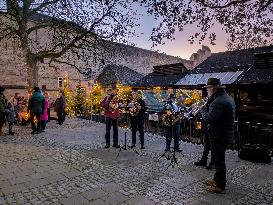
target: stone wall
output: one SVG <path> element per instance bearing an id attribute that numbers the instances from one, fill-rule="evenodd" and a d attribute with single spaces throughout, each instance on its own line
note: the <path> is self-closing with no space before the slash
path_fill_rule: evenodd
<path id="1" fill-rule="evenodd" d="M 92 59 L 88 59 L 90 65 L 92 65 L 93 76 L 96 76 L 103 70 L 104 66 L 111 63 L 126 66 L 138 72 L 146 75 L 152 72 L 154 66 L 165 64 L 182 63 L 189 69 L 191 69 L 209 56 L 210 52 L 209 48 L 203 46 L 197 53 L 193 55 L 194 57 L 189 60 L 187 60 L 157 52 L 126 45 L 108 42 L 111 48 L 111 52 L 118 54 L 111 58 L 104 59 L 104 65 L 92 63 Z M 10 88 L 6 92 L 8 97 L 19 91 L 22 94 L 26 94 L 27 80 L 27 74 L 23 57 L 17 42 L 14 40 L 9 39 L 0 43 L 0 66 L 1 78 L 0 85 Z M 56 92 L 58 89 L 58 77 L 64 77 L 67 72 L 70 80 L 69 84 L 73 89 L 80 81 L 85 87 L 87 83 L 84 78 L 77 70 L 70 66 L 64 65 L 57 65 L 57 69 L 50 67 L 47 60 L 43 61 L 38 64 L 39 70 L 39 87 L 46 86 L 46 88 L 54 94 L 53 98 L 56 98 Z M 41 31 L 37 34 L 36 32 L 32 37 L 35 41 L 39 41 L 43 44 L 48 44 L 50 32 Z M 119 55 L 119 50 L 122 51 L 122 55 Z M 62 59 L 68 61 L 72 59 Z M 79 62 L 79 64 L 84 63 L 86 62 Z M 108 54 L 104 55 L 108 57 Z"/>

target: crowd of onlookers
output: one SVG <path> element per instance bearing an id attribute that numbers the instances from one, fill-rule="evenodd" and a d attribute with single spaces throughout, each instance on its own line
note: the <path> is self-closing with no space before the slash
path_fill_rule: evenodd
<path id="1" fill-rule="evenodd" d="M 5 124 L 8 125 L 8 135 L 14 135 L 12 127 L 14 125 L 26 125 L 30 123 L 32 131 L 31 134 L 38 134 L 45 131 L 46 125 L 50 120 L 50 108 L 54 107 L 54 110 L 57 114 L 58 119 L 56 123 L 62 125 L 65 120 L 65 113 L 66 101 L 64 93 L 61 89 L 59 95 L 59 96 L 54 102 L 50 102 L 48 93 L 43 91 L 38 87 L 34 87 L 33 92 L 27 100 L 19 94 L 21 93 L 15 93 L 15 95 L 8 100 L 6 98 L 4 94 L 5 88 L 0 85 L 0 136 L 3 135 L 2 129 Z"/>

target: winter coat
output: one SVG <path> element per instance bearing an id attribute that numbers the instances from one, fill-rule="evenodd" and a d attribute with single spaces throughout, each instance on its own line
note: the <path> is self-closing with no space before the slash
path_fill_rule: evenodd
<path id="1" fill-rule="evenodd" d="M 144 116 L 145 112 L 147 109 L 146 105 L 143 99 L 139 98 L 136 102 L 138 102 L 140 104 L 141 108 L 136 116 L 131 116 L 131 118 L 140 120 L 144 120 Z"/>
<path id="2" fill-rule="evenodd" d="M 64 95 L 62 95 L 58 98 L 57 98 L 54 104 L 54 111 L 58 113 L 59 112 L 61 112 L 65 110 L 66 106 L 66 100 Z"/>
<path id="3" fill-rule="evenodd" d="M 38 113 L 42 114 L 44 111 L 45 98 L 44 97 L 39 91 L 35 91 L 31 97 L 30 97 L 28 105 L 28 109 L 29 109 L 31 113 Z"/>
<path id="4" fill-rule="evenodd" d="M 40 120 L 47 121 L 48 119 L 48 114 L 49 102 L 47 98 L 45 98 L 44 111 L 42 115 L 40 116 Z"/>
<path id="5" fill-rule="evenodd" d="M 117 119 L 120 115 L 119 111 L 117 108 L 114 112 L 110 112 L 109 109 L 109 104 L 111 100 L 112 100 L 115 95 L 109 95 L 105 96 L 101 103 L 101 106 L 105 109 L 104 113 L 105 117 L 107 117 L 113 119 Z"/>
<path id="6" fill-rule="evenodd" d="M 6 118 L 9 123 L 14 123 L 16 121 L 14 109 L 12 108 L 6 108 L 5 110 L 6 114 Z"/>
<path id="7" fill-rule="evenodd" d="M 0 95 L 0 116 L 6 115 L 5 114 L 5 109 L 7 105 L 7 101 L 5 97 L 1 92 Z"/>
<path id="8" fill-rule="evenodd" d="M 207 112 L 203 110 L 202 112 L 203 118 L 205 122 L 207 125 L 207 129 L 209 136 L 210 141 L 213 143 L 220 143 L 229 144 L 234 143 L 234 131 L 235 109 L 235 103 L 232 97 L 230 97 L 224 90 L 220 90 L 213 96 L 214 100 L 211 103 Z"/>

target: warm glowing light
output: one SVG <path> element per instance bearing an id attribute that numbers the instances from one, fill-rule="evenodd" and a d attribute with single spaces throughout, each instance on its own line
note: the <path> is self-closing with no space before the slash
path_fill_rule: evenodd
<path id="1" fill-rule="evenodd" d="M 202 123 L 198 121 L 196 123 L 196 129 L 200 130 L 201 128 L 202 130 Z"/>

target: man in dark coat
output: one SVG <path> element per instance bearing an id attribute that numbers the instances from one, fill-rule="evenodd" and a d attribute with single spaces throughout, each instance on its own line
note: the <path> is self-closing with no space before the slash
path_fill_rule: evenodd
<path id="1" fill-rule="evenodd" d="M 55 104 L 54 111 L 57 112 L 58 121 L 57 124 L 62 125 L 65 120 L 66 112 L 65 114 L 66 104 L 66 100 L 65 95 L 63 90 L 61 90 L 59 91 L 60 97 L 56 99 Z"/>
<path id="2" fill-rule="evenodd" d="M 28 105 L 28 110 L 30 111 L 30 115 L 31 125 L 32 130 L 31 134 L 37 134 L 41 132 L 41 124 L 40 117 L 44 112 L 45 99 L 40 90 L 39 87 L 34 87 L 34 91 L 32 95 L 29 100 Z M 37 126 L 35 125 L 34 118 L 36 118 L 37 122 Z"/>
<path id="3" fill-rule="evenodd" d="M 163 123 L 165 127 L 166 146 L 165 151 L 170 151 L 170 149 L 172 138 L 174 139 L 174 151 L 181 152 L 179 145 L 180 124 L 180 109 L 177 104 L 176 101 L 176 97 L 173 95 L 175 94 L 170 94 L 167 100 L 167 102 L 164 106 L 162 112 L 164 117 L 163 118 Z M 173 118 L 174 116 L 174 120 Z"/>
<path id="4" fill-rule="evenodd" d="M 130 108 L 131 118 L 132 139 L 132 143 L 131 148 L 134 148 L 136 145 L 136 135 L 137 131 L 139 131 L 139 135 L 141 147 L 141 149 L 145 149 L 144 144 L 144 114 L 147 109 L 146 105 L 144 101 L 141 97 L 141 92 L 139 91 L 133 91 L 132 94 L 134 107 L 132 108 Z"/>
<path id="5" fill-rule="evenodd" d="M 204 126 L 203 143 L 204 147 L 201 159 L 193 164 L 196 166 L 203 166 L 207 168 L 205 169 L 211 169 L 215 168 L 213 163 L 213 159 L 211 156 L 211 160 L 208 166 L 207 165 L 208 156 L 211 149 L 209 138 L 207 127 L 207 126 L 204 122 Z M 204 113 L 204 111 L 208 112 L 209 111 L 209 107 L 210 105 L 214 99 L 210 98 L 209 97 L 205 105 L 205 110 L 203 110 Z"/>
<path id="6" fill-rule="evenodd" d="M 213 100 L 209 107 L 207 112 L 205 108 L 200 110 L 202 114 L 204 120 L 208 127 L 208 135 L 210 142 L 211 147 L 212 157 L 214 161 L 216 172 L 213 179 L 205 181 L 207 191 L 219 193 L 225 193 L 226 179 L 226 171 L 225 156 L 225 152 L 229 144 L 234 143 L 234 131 L 235 109 L 235 103 L 232 97 L 230 97 L 224 90 L 225 86 L 222 86 L 220 80 L 216 78 L 209 78 L 206 86 L 208 93 L 208 97 L 212 98 Z"/>

